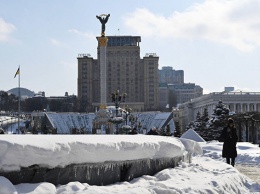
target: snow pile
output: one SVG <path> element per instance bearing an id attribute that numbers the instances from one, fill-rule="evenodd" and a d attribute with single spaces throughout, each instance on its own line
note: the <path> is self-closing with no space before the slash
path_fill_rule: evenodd
<path id="1" fill-rule="evenodd" d="M 195 141 L 188 139 L 183 138 L 179 138 L 179 139 L 183 144 L 184 145 L 187 152 L 193 155 L 202 155 L 203 153 L 203 151 L 200 145 Z"/>
<path id="2" fill-rule="evenodd" d="M 86 193 L 90 194 L 113 193 L 132 193 L 136 194 L 141 193 L 145 193 L 149 194 L 156 193 L 160 194 L 169 193 L 191 194 L 192 193 L 222 193 L 235 194 L 240 193 L 247 194 L 247 193 L 259 191 L 260 185 L 252 182 L 242 175 L 234 168 L 224 163 L 220 163 L 209 158 L 198 158 L 191 164 L 183 163 L 178 167 L 171 169 L 166 169 L 158 173 L 154 176 L 143 176 L 140 178 L 135 179 L 129 182 L 125 182 L 120 184 L 96 187 L 85 184 L 75 183 L 73 184 L 61 186 L 57 188 L 57 193 Z M 242 187 L 241 183 L 246 186 Z"/>
<path id="3" fill-rule="evenodd" d="M 0 189 L 1 187 L 0 193 L 3 194 L 17 194 L 17 191 L 13 184 L 7 179 L 4 177 L 0 176 Z"/>
<path id="4" fill-rule="evenodd" d="M 172 157 L 182 154 L 186 152 L 199 154 L 203 150 L 204 154 L 195 156 L 190 164 L 181 161 L 178 167 L 166 169 L 159 172 L 153 176 L 144 175 L 129 182 L 122 182 L 105 186 L 92 186 L 86 183 L 74 182 L 56 187 L 52 184 L 46 182 L 34 184 L 22 184 L 14 185 L 4 177 L 0 177 L 0 182 L 1 194 L 14 194 L 18 193 L 45 194 L 99 194 L 103 193 L 110 194 L 140 194 L 138 193 L 151 194 L 157 193 L 159 194 L 172 193 L 187 194 L 208 193 L 217 194 L 222 193 L 235 194 L 239 193 L 248 194 L 260 194 L 260 184 L 255 183 L 249 178 L 243 175 L 230 165 L 226 164 L 221 157 L 222 143 L 218 142 L 202 142 L 198 143 L 194 141 L 182 138 L 178 139 L 173 137 L 152 136 L 138 135 L 133 136 L 113 135 L 26 135 L 2 135 L 0 138 L 0 160 L 2 169 L 12 169 L 41 161 L 41 164 L 45 164 L 51 166 L 63 165 L 76 162 L 97 162 L 145 158 Z M 237 144 L 238 155 L 237 161 L 244 164 L 252 163 L 255 165 L 260 165 L 260 148 L 256 145 L 243 142 Z"/>
<path id="5" fill-rule="evenodd" d="M 13 186 L 10 182 L 2 187 L 6 190 L 10 189 L 8 193 L 22 193 L 45 194 L 45 193 L 52 194 L 104 194 L 102 193 L 111 194 L 140 194 L 138 193 L 150 194 L 159 193 L 157 194 L 174 193 L 185 194 L 210 193 L 217 194 L 222 193 L 235 194 L 240 193 L 247 194 L 251 193 L 258 194 L 260 193 L 260 185 L 254 182 L 247 177 L 239 173 L 236 169 L 229 165 L 206 157 L 195 157 L 192 164 L 181 163 L 179 167 L 172 168 L 163 170 L 155 175 L 151 176 L 144 175 L 129 182 L 125 182 L 104 186 L 92 186 L 85 183 L 73 182 L 56 187 L 50 183 L 28 184 L 21 184 Z M 0 185 L 9 181 L 1 176 Z"/>
<path id="6" fill-rule="evenodd" d="M 184 134 L 182 134 L 181 138 L 184 138 L 193 140 L 197 142 L 205 142 L 205 140 L 197 133 L 192 129 L 187 130 Z"/>
<path id="7" fill-rule="evenodd" d="M 181 141 L 176 138 L 172 137 L 138 135 L 134 136 L 126 135 L 2 135 L 0 138 L 0 169 L 5 171 L 18 170 L 22 167 L 26 167 L 37 164 L 49 167 L 63 167 L 70 164 L 90 163 L 94 163 L 110 161 L 120 161 L 144 159 L 163 158 L 172 158 L 178 156 L 182 156 L 187 153 L 184 146 Z"/>

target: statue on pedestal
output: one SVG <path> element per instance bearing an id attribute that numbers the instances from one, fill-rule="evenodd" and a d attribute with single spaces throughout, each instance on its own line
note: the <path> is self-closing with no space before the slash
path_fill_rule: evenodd
<path id="1" fill-rule="evenodd" d="M 100 21 L 102 25 L 101 32 L 101 36 L 105 36 L 105 25 L 107 22 L 110 16 L 110 14 L 102 14 L 98 16 L 97 14 L 96 18 L 100 20 L 98 21 Z"/>

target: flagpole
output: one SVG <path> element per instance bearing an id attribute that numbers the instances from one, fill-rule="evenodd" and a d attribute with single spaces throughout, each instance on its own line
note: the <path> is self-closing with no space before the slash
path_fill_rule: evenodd
<path id="1" fill-rule="evenodd" d="M 20 65 L 19 67 L 19 71 L 18 86 L 18 133 L 20 133 L 20 74 L 21 70 L 20 69 Z"/>

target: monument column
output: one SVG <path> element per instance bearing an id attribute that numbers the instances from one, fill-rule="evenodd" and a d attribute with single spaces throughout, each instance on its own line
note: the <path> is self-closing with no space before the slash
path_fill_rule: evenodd
<path id="1" fill-rule="evenodd" d="M 107 86 L 106 63 L 106 48 L 108 40 L 108 38 L 104 36 L 100 36 L 102 37 L 98 37 L 98 41 L 100 52 L 100 86 L 100 106 L 102 105 L 106 106 L 107 104 Z"/>
<path id="2" fill-rule="evenodd" d="M 98 41 L 100 56 L 99 54 L 100 70 L 100 109 L 102 106 L 102 108 L 106 107 L 107 103 L 107 86 L 106 61 L 106 48 L 108 40 L 108 39 L 105 35 L 105 25 L 107 22 L 110 16 L 110 14 L 102 14 L 98 16 L 97 14 L 96 18 L 100 20 L 101 26 L 101 37 L 98 37 Z"/>

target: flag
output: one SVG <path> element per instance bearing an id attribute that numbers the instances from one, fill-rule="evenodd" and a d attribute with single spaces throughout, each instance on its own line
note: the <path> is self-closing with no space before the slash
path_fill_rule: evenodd
<path id="1" fill-rule="evenodd" d="M 18 75 L 20 74 L 20 67 L 19 67 L 16 72 L 14 78 Z"/>

